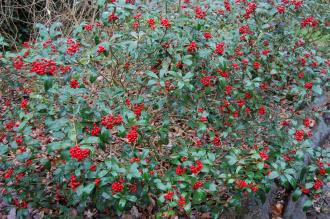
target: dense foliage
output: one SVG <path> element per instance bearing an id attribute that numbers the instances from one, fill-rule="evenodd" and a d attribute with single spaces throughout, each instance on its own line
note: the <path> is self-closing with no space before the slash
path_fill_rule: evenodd
<path id="1" fill-rule="evenodd" d="M 17 52 L 6 51 L 1 58 L 1 76 L 4 81 L 0 133 L 0 177 L 1 196 L 5 201 L 19 209 L 19 216 L 26 217 L 29 207 L 47 209 L 46 214 L 68 216 L 74 207 L 81 218 L 87 209 L 97 209 L 100 215 L 120 215 L 135 206 L 146 215 L 166 216 L 175 215 L 189 215 L 193 212 L 210 212 L 215 219 L 227 209 L 241 210 L 242 201 L 249 198 L 263 201 L 273 182 L 293 193 L 295 201 L 301 196 L 309 197 L 303 206 L 308 209 L 325 194 L 330 171 L 330 150 L 312 145 L 312 129 L 325 109 L 311 107 L 314 100 L 328 90 L 330 62 L 326 48 L 329 37 L 329 18 L 322 12 L 327 6 L 320 1 L 303 0 L 261 1 L 232 0 L 218 1 L 165 1 L 160 9 L 130 1 L 114 0 L 109 2 L 97 0 L 100 13 L 98 20 L 84 22 L 68 37 L 62 36 L 60 22 L 48 27 L 38 23 L 39 39 L 24 43 L 23 48 Z"/>

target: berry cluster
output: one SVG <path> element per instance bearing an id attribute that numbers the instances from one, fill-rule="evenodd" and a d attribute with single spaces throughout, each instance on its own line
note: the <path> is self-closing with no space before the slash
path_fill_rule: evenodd
<path id="1" fill-rule="evenodd" d="M 198 173 L 203 169 L 203 165 L 201 161 L 200 160 L 196 160 L 195 163 L 197 165 L 192 165 L 190 166 L 190 170 L 193 174 L 197 174 Z"/>
<path id="2" fill-rule="evenodd" d="M 82 149 L 77 145 L 76 145 L 71 148 L 70 149 L 70 153 L 71 157 L 77 159 L 79 162 L 83 160 L 89 156 L 90 150 L 88 149 Z"/>
<path id="3" fill-rule="evenodd" d="M 167 201 L 168 200 L 172 200 L 174 193 L 173 191 L 170 191 L 168 192 L 164 195 L 164 197 Z"/>
<path id="4" fill-rule="evenodd" d="M 119 181 L 115 181 L 111 186 L 112 189 L 114 193 L 116 193 L 120 192 L 124 189 L 124 185 L 120 182 Z"/>
<path id="5" fill-rule="evenodd" d="M 122 123 L 122 116 L 120 115 L 115 116 L 108 114 L 110 115 L 105 116 L 101 118 L 101 124 L 106 127 L 104 128 L 111 129 L 116 125 L 118 125 Z"/>
<path id="6" fill-rule="evenodd" d="M 51 60 L 44 59 L 40 59 L 32 62 L 30 72 L 37 73 L 35 74 L 43 75 L 47 74 L 50 75 L 54 75 L 57 70 L 57 63 Z"/>
<path id="7" fill-rule="evenodd" d="M 216 47 L 214 53 L 220 55 L 222 55 L 224 53 L 224 49 L 225 45 L 223 42 L 221 43 L 216 44 Z"/>
<path id="8" fill-rule="evenodd" d="M 137 126 L 133 126 L 132 128 L 131 126 L 131 130 L 127 133 L 127 139 L 129 143 L 137 142 L 136 141 L 138 137 L 137 128 Z"/>
<path id="9" fill-rule="evenodd" d="M 304 138 L 304 134 L 305 134 L 304 130 L 296 130 L 295 135 L 294 133 L 294 138 L 298 141 L 302 141 Z"/>
<path id="10" fill-rule="evenodd" d="M 140 103 L 142 104 L 138 104 L 134 105 L 133 111 L 136 116 L 140 116 L 142 111 L 144 108 L 144 103 Z"/>
<path id="11" fill-rule="evenodd" d="M 69 47 L 68 47 L 66 52 L 71 56 L 78 52 L 80 47 L 80 43 L 76 43 L 75 41 L 71 39 L 72 40 L 68 40 L 67 43 Z"/>
<path id="12" fill-rule="evenodd" d="M 318 20 L 317 20 L 312 16 L 310 16 L 302 20 L 301 25 L 302 28 L 307 27 L 307 26 L 314 27 L 318 25 Z"/>
<path id="13" fill-rule="evenodd" d="M 201 187 L 203 184 L 200 180 L 197 180 L 193 186 L 194 191 L 195 190 Z"/>
<path id="14" fill-rule="evenodd" d="M 95 122 L 93 123 L 93 127 L 91 131 L 91 135 L 94 136 L 98 136 L 101 130 L 100 127 L 99 128 Z"/>
<path id="15" fill-rule="evenodd" d="M 21 56 L 20 56 L 16 57 L 16 58 L 13 64 L 14 68 L 18 70 L 22 69 L 22 68 L 24 65 L 24 63 Z"/>
<path id="16" fill-rule="evenodd" d="M 80 87 L 79 82 L 75 79 L 71 79 L 70 83 L 70 87 L 74 89 L 79 88 Z"/>
<path id="17" fill-rule="evenodd" d="M 182 166 L 177 166 L 176 169 L 176 174 L 181 176 L 182 175 L 186 172 L 186 168 L 180 167 Z"/>
<path id="18" fill-rule="evenodd" d="M 69 186 L 71 189 L 71 190 L 75 191 L 76 190 L 76 186 L 77 188 L 80 184 L 80 181 L 79 183 L 74 175 L 73 174 L 70 178 Z"/>

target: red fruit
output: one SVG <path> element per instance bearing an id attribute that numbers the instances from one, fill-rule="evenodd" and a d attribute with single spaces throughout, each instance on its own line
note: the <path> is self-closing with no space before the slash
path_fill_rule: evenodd
<path id="1" fill-rule="evenodd" d="M 220 69 L 216 71 L 219 72 L 217 73 L 223 77 L 228 78 L 229 76 L 228 72 L 226 71 L 224 71 Z"/>
<path id="2" fill-rule="evenodd" d="M 251 182 L 248 186 L 249 186 L 249 187 L 252 191 L 253 192 L 259 191 L 258 190 L 258 185 L 254 183 Z"/>
<path id="3" fill-rule="evenodd" d="M 278 6 L 277 9 L 278 13 L 282 14 L 283 13 L 285 12 L 286 7 L 282 5 L 280 6 Z"/>
<path id="4" fill-rule="evenodd" d="M 317 20 L 312 16 L 310 16 L 302 20 L 301 25 L 302 29 L 303 28 L 307 26 L 314 27 L 318 25 L 318 20 Z"/>
<path id="5" fill-rule="evenodd" d="M 261 64 L 260 63 L 256 61 L 257 62 L 254 62 L 253 66 L 255 70 L 258 70 L 261 66 Z"/>
<path id="6" fill-rule="evenodd" d="M 80 162 L 81 161 L 89 156 L 90 150 L 88 149 L 82 149 L 77 145 L 73 146 L 70 150 L 70 153 L 71 157 L 76 159 Z"/>
<path id="7" fill-rule="evenodd" d="M 295 135 L 294 133 L 294 138 L 298 141 L 302 141 L 304 138 L 304 134 L 305 134 L 303 130 L 296 130 Z"/>
<path id="8" fill-rule="evenodd" d="M 237 187 L 241 189 L 248 186 L 245 180 L 237 180 L 236 183 Z"/>
<path id="9" fill-rule="evenodd" d="M 247 34 L 251 31 L 250 30 L 248 25 L 244 25 L 239 28 L 239 33 L 242 34 Z"/>
<path id="10" fill-rule="evenodd" d="M 198 161 L 195 161 L 196 165 L 192 165 L 190 166 L 190 170 L 193 174 L 197 174 L 198 173 L 203 169 L 203 165 L 201 161 L 200 160 L 196 160 Z"/>
<path id="11" fill-rule="evenodd" d="M 93 123 L 93 129 L 91 131 L 91 135 L 94 136 L 98 136 L 101 130 L 97 125 L 96 123 Z"/>
<path id="12" fill-rule="evenodd" d="M 194 191 L 195 190 L 201 187 L 203 184 L 200 180 L 197 180 L 193 186 Z"/>
<path id="13" fill-rule="evenodd" d="M 140 116 L 142 111 L 144 108 L 144 103 L 140 103 L 142 104 L 138 104 L 134 105 L 133 111 L 136 116 Z"/>
<path id="14" fill-rule="evenodd" d="M 89 167 L 90 171 L 94 171 L 92 172 L 96 171 L 97 167 L 96 165 L 92 165 L 91 167 L 90 165 L 90 169 Z"/>
<path id="15" fill-rule="evenodd" d="M 305 127 L 307 127 L 307 128 L 311 126 L 312 122 L 309 118 L 305 118 L 303 122 Z"/>
<path id="16" fill-rule="evenodd" d="M 9 178 L 10 178 L 14 171 L 14 169 L 13 168 L 9 168 L 4 174 L 4 178 L 8 179 Z"/>
<path id="17" fill-rule="evenodd" d="M 167 29 L 171 27 L 171 24 L 168 19 L 165 19 L 161 18 L 161 25 Z"/>
<path id="18" fill-rule="evenodd" d="M 233 89 L 233 87 L 229 85 L 226 85 L 225 88 L 225 93 L 228 95 L 230 95 Z"/>
<path id="19" fill-rule="evenodd" d="M 202 80 L 200 80 L 203 85 L 206 86 L 206 87 L 211 85 L 212 81 L 211 81 L 213 77 L 214 76 L 204 76 L 204 77 L 200 79 Z"/>
<path id="20" fill-rule="evenodd" d="M 326 170 L 322 168 L 322 169 L 319 170 L 320 175 L 324 175 L 328 172 Z"/>
<path id="21" fill-rule="evenodd" d="M 190 53 L 192 53 L 196 52 L 198 47 L 196 42 L 192 41 L 187 47 L 187 51 Z"/>
<path id="22" fill-rule="evenodd" d="M 124 189 L 124 185 L 120 182 L 119 181 L 115 181 L 111 186 L 112 189 L 114 193 L 116 193 L 120 192 Z"/>
<path id="23" fill-rule="evenodd" d="M 201 122 L 207 122 L 208 120 L 209 119 L 205 116 L 202 116 L 200 119 Z"/>
<path id="24" fill-rule="evenodd" d="M 207 40 L 212 38 L 212 34 L 209 32 L 205 32 L 204 34 L 204 38 Z"/>
<path id="25" fill-rule="evenodd" d="M 118 19 L 118 16 L 115 15 L 114 12 L 108 16 L 108 21 L 110 22 L 114 21 Z"/>
<path id="26" fill-rule="evenodd" d="M 304 78 L 304 72 L 300 72 L 298 75 L 299 78 Z"/>
<path id="27" fill-rule="evenodd" d="M 216 146 L 220 146 L 221 145 L 221 141 L 219 136 L 218 135 L 217 133 L 212 141 L 212 144 Z"/>
<path id="28" fill-rule="evenodd" d="M 214 53 L 220 55 L 222 55 L 224 53 L 224 49 L 225 45 L 223 42 L 221 43 L 216 44 L 216 47 Z"/>
<path id="29" fill-rule="evenodd" d="M 182 166 L 177 166 L 176 169 L 176 174 L 181 176 L 182 175 L 186 172 L 186 168 L 180 167 Z"/>
<path id="30" fill-rule="evenodd" d="M 262 151 L 258 153 L 260 154 L 258 155 L 262 158 L 260 159 L 267 160 L 268 158 L 268 157 L 267 153 L 266 153 Z"/>
<path id="31" fill-rule="evenodd" d="M 266 110 L 265 106 L 260 106 L 259 111 L 258 110 L 259 115 L 263 115 L 266 114 Z"/>
<path id="32" fill-rule="evenodd" d="M 186 203 L 185 197 L 183 196 L 181 196 L 178 201 L 178 205 L 180 209 L 184 208 L 184 207 Z"/>
<path id="33" fill-rule="evenodd" d="M 104 46 L 99 46 L 97 50 L 98 53 L 104 53 L 106 50 Z"/>
<path id="34" fill-rule="evenodd" d="M 76 187 L 80 185 L 80 181 L 79 183 L 74 175 L 73 174 L 70 178 L 69 186 L 74 192 L 76 189 Z"/>
<path id="35" fill-rule="evenodd" d="M 23 99 L 21 102 L 21 109 L 24 109 L 22 110 L 26 109 L 26 108 L 28 104 L 28 99 Z"/>
<path id="36" fill-rule="evenodd" d="M 93 24 L 85 24 L 84 27 L 84 29 L 88 31 L 92 30 L 93 26 Z"/>
<path id="37" fill-rule="evenodd" d="M 96 186 L 99 185 L 99 184 L 101 180 L 98 178 L 97 177 L 94 181 L 94 182 Z"/>
<path id="38" fill-rule="evenodd" d="M 133 143 L 136 142 L 136 141 L 138 137 L 137 128 L 138 127 L 134 126 L 130 128 L 132 129 L 127 133 L 127 136 L 126 136 L 129 143 Z"/>
<path id="39" fill-rule="evenodd" d="M 152 18 L 148 19 L 147 21 L 151 29 L 155 29 L 155 20 Z"/>
<path id="40" fill-rule="evenodd" d="M 79 88 L 80 87 L 79 83 L 76 79 L 72 79 L 70 82 L 70 87 L 74 89 Z"/>
<path id="41" fill-rule="evenodd" d="M 307 89 L 311 89 L 313 86 L 313 82 L 305 82 L 305 88 Z"/>
<path id="42" fill-rule="evenodd" d="M 185 156 L 181 158 L 182 163 L 183 162 L 188 160 L 188 157 L 185 157 Z"/>
<path id="43" fill-rule="evenodd" d="M 301 191 L 303 192 L 301 193 L 308 194 L 310 193 L 310 190 L 305 188 L 304 187 Z"/>
<path id="44" fill-rule="evenodd" d="M 164 195 L 164 198 L 167 200 L 172 200 L 174 193 L 175 192 L 170 191 L 168 192 Z"/>

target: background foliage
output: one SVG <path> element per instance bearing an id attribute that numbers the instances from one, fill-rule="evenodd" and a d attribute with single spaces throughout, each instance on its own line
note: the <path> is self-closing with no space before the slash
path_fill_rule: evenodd
<path id="1" fill-rule="evenodd" d="M 68 34 L 61 22 L 39 23 L 34 27 L 39 31 L 36 38 L 24 44 L 17 52 L 5 51 L 1 57 L 2 104 L 0 138 L 1 197 L 9 204 L 18 208 L 19 217 L 26 217 L 29 208 L 44 209 L 47 215 L 72 216 L 72 208 L 76 209 L 76 216 L 82 217 L 88 209 L 95 215 L 119 216 L 134 207 L 146 216 L 164 217 L 174 215 L 188 216 L 195 212 L 208 212 L 215 219 L 231 208 L 238 213 L 244 210 L 242 204 L 247 198 L 263 202 L 272 184 L 282 187 L 297 200 L 302 196 L 307 197 L 304 208 L 308 209 L 324 198 L 329 178 L 329 149 L 317 147 L 311 141 L 312 129 L 326 110 L 325 106 L 317 108 L 311 107 L 315 99 L 329 92 L 329 60 L 327 48 L 329 37 L 329 24 L 324 1 L 164 1 L 162 7 L 133 1 L 91 1 L 94 17 L 78 23 L 73 22 L 75 29 Z"/>

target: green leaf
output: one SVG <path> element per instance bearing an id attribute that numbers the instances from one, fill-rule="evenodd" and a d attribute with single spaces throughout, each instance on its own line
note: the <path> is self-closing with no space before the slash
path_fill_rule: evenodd
<path id="1" fill-rule="evenodd" d="M 126 195 L 126 198 L 128 201 L 135 202 L 137 201 L 137 197 L 132 195 L 128 195 L 127 197 Z"/>
<path id="2" fill-rule="evenodd" d="M 208 191 L 209 189 L 212 193 L 213 192 L 217 190 L 217 186 L 213 183 L 210 183 L 208 187 Z"/>
<path id="3" fill-rule="evenodd" d="M 206 193 L 202 190 L 198 189 L 193 192 L 193 196 L 192 203 L 195 204 L 199 204 L 204 201 L 205 197 L 206 199 Z"/>
<path id="4" fill-rule="evenodd" d="M 314 183 L 310 182 L 311 183 L 306 183 L 305 186 L 306 189 L 311 189 L 313 187 Z"/>
<path id="5" fill-rule="evenodd" d="M 80 186 L 76 189 L 78 190 L 76 191 L 78 196 L 80 196 L 84 194 L 88 194 L 89 195 L 92 191 L 94 189 L 95 185 L 96 184 L 92 183 L 88 185 L 84 187 L 85 186 Z"/>
<path id="6" fill-rule="evenodd" d="M 313 204 L 311 200 L 309 199 L 305 201 L 303 205 L 303 210 L 306 211 L 311 207 L 312 207 Z"/>
<path id="7" fill-rule="evenodd" d="M 184 206 L 184 210 L 189 213 L 191 210 L 191 203 L 190 202 Z"/>
<path id="8" fill-rule="evenodd" d="M 292 199 L 293 201 L 297 201 L 300 197 L 302 193 L 302 192 L 298 187 L 292 194 Z"/>
<path id="9" fill-rule="evenodd" d="M 98 173 L 98 177 L 101 178 L 105 176 L 109 171 L 110 170 L 103 170 Z"/>
<path id="10" fill-rule="evenodd" d="M 161 190 L 164 191 L 168 190 L 167 189 L 167 186 L 164 184 L 160 182 L 158 183 L 156 183 L 156 187 Z"/>
<path id="11" fill-rule="evenodd" d="M 261 162 L 257 164 L 257 168 L 260 170 L 262 170 L 264 167 L 264 163 Z"/>
<path id="12" fill-rule="evenodd" d="M 120 199 L 118 206 L 120 211 L 121 211 L 125 208 L 127 200 L 125 199 Z"/>
<path id="13" fill-rule="evenodd" d="M 53 85 L 53 80 L 51 78 L 47 78 L 44 82 L 44 87 L 45 91 L 48 91 Z"/>
<path id="14" fill-rule="evenodd" d="M 207 129 L 207 125 L 205 123 L 199 122 L 198 129 L 197 133 L 198 131 L 198 136 L 202 135 L 206 130 Z"/>
<path id="15" fill-rule="evenodd" d="M 320 85 L 317 85 L 312 87 L 313 92 L 314 92 L 319 95 L 320 95 L 324 92 L 323 91 Z"/>
<path id="16" fill-rule="evenodd" d="M 47 145 L 48 151 L 53 151 L 61 149 L 66 149 L 74 145 L 69 141 L 61 141 L 59 142 L 54 142 L 50 143 Z"/>
<path id="17" fill-rule="evenodd" d="M 52 24 L 50 28 L 49 33 L 51 38 L 55 38 L 57 36 L 62 34 L 60 33 L 62 32 L 58 31 L 55 30 L 62 26 L 62 23 L 60 22 L 56 22 Z"/>
<path id="18" fill-rule="evenodd" d="M 296 180 L 290 175 L 285 174 L 285 176 L 293 188 L 295 188 L 297 185 Z"/>
<path id="19" fill-rule="evenodd" d="M 151 86 L 157 84 L 157 80 L 149 80 L 147 84 L 147 86 Z"/>
<path id="20" fill-rule="evenodd" d="M 212 162 L 215 161 L 216 157 L 214 153 L 208 153 L 209 160 Z"/>
<path id="21" fill-rule="evenodd" d="M 8 151 L 8 146 L 3 144 L 0 144 L 0 155 L 3 155 L 7 153 Z"/>
<path id="22" fill-rule="evenodd" d="M 185 64 L 189 66 L 193 64 L 192 60 L 188 59 L 184 59 L 183 62 Z"/>
<path id="23" fill-rule="evenodd" d="M 269 177 L 270 179 L 274 179 L 280 176 L 280 174 L 276 171 L 274 171 L 270 173 Z"/>
<path id="24" fill-rule="evenodd" d="M 141 173 L 139 172 L 138 167 L 139 166 L 138 163 L 133 163 L 130 167 L 128 175 L 129 173 L 132 177 L 139 178 L 141 177 Z"/>
<path id="25" fill-rule="evenodd" d="M 43 39 L 47 39 L 49 35 L 48 36 L 48 31 L 45 25 L 41 24 L 42 23 L 38 23 L 34 26 L 38 29 L 40 35 Z"/>
<path id="26" fill-rule="evenodd" d="M 291 168 L 287 169 L 285 169 L 284 172 L 286 174 L 295 175 L 296 174 L 296 170 Z"/>
<path id="27" fill-rule="evenodd" d="M 236 156 L 232 155 L 227 155 L 226 157 L 228 161 L 229 166 L 230 165 L 234 165 L 237 161 L 237 160 Z"/>
<path id="28" fill-rule="evenodd" d="M 101 135 L 100 133 L 99 137 L 102 142 L 108 143 L 110 138 L 110 134 L 109 130 L 108 130 L 104 127 L 102 127 L 101 131 Z"/>
<path id="29" fill-rule="evenodd" d="M 182 89 L 184 86 L 184 82 L 183 81 L 179 81 L 178 84 L 178 89 Z"/>
<path id="30" fill-rule="evenodd" d="M 104 192 L 101 194 L 102 198 L 107 199 L 111 199 L 111 195 L 107 194 L 109 193 Z"/>
<path id="31" fill-rule="evenodd" d="M 153 78 L 160 79 L 158 77 L 154 72 L 150 71 L 146 71 L 145 73 L 149 76 Z"/>
<path id="32" fill-rule="evenodd" d="M 190 72 L 188 72 L 184 77 L 184 79 L 189 79 L 193 77 L 194 75 L 194 73 Z"/>
<path id="33" fill-rule="evenodd" d="M 259 188 L 258 195 L 262 203 L 265 203 L 266 200 L 266 196 L 264 190 L 260 189 Z"/>
<path id="34" fill-rule="evenodd" d="M 95 144 L 99 143 L 99 139 L 100 141 L 99 137 L 91 136 L 85 139 L 80 142 L 79 141 L 79 145 L 91 144 Z"/>

